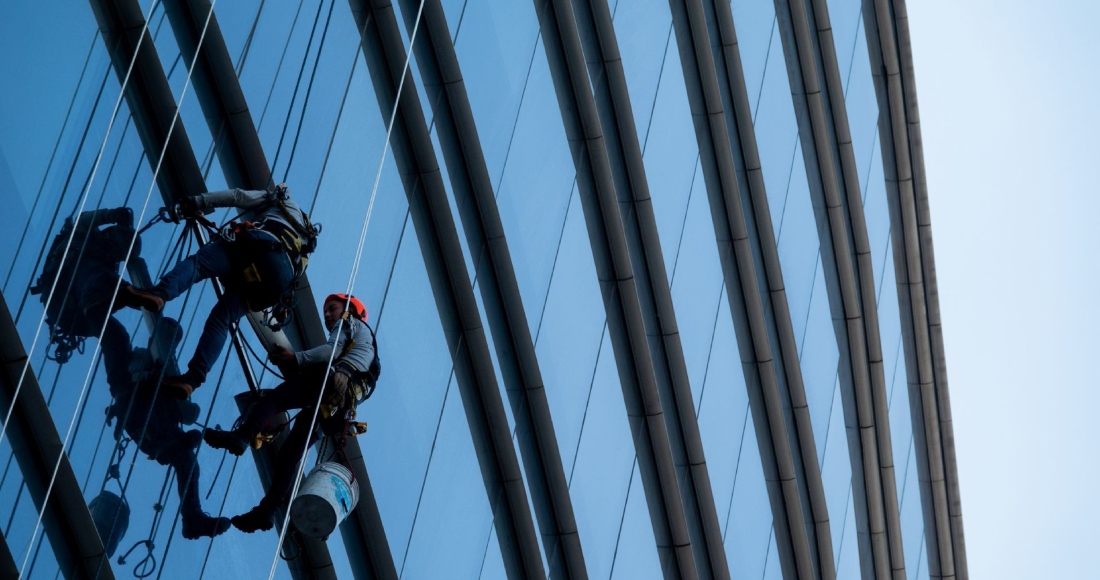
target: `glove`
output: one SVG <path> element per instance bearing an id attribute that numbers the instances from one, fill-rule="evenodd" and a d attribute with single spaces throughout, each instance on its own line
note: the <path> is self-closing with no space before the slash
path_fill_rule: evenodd
<path id="1" fill-rule="evenodd" d="M 326 392 L 325 403 L 337 408 L 342 406 L 344 402 L 350 379 L 349 375 L 339 371 L 335 371 L 333 375 L 332 379 Z"/>
<path id="2" fill-rule="evenodd" d="M 202 210 L 206 204 L 201 195 L 184 197 L 178 204 L 181 216 L 189 218 L 202 214 Z"/>
<path id="3" fill-rule="evenodd" d="M 271 350 L 269 354 L 269 358 L 280 370 L 286 376 L 296 374 L 298 370 L 298 364 L 295 354 L 284 347 L 280 345 Z"/>

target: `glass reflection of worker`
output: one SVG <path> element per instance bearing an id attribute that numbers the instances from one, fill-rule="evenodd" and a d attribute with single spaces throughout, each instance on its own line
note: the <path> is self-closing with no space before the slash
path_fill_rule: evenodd
<path id="1" fill-rule="evenodd" d="M 348 412 L 369 395 L 379 370 L 373 333 L 366 323 L 367 312 L 362 303 L 353 296 L 345 314 L 348 295 L 334 294 L 327 297 L 323 307 L 324 322 L 330 333 L 327 343 L 308 350 L 294 353 L 280 347 L 270 354 L 272 360 L 283 369 L 288 378 L 274 389 L 262 391 L 258 400 L 242 418 L 240 426 L 231 431 L 208 429 L 203 437 L 211 447 L 227 450 L 234 455 L 241 455 L 256 437 L 267 429 L 277 414 L 294 409 L 302 410 L 278 454 L 270 487 L 258 505 L 247 513 L 232 518 L 232 525 L 245 532 L 272 529 L 275 511 L 287 500 L 307 444 L 312 445 L 318 438 L 316 431 L 311 429 L 311 419 L 323 385 L 324 391 L 317 421 L 323 432 L 336 435 L 344 433 Z M 338 329 L 340 318 L 344 319 L 343 330 Z"/>
<path id="2" fill-rule="evenodd" d="M 229 519 L 211 517 L 203 512 L 199 496 L 199 480 L 200 470 L 195 453 L 201 441 L 200 431 L 193 429 L 184 431 L 181 425 L 195 423 L 200 409 L 192 402 L 156 397 L 156 384 L 162 376 L 162 361 L 155 360 L 151 352 L 158 336 L 166 337 L 160 344 L 170 344 L 173 353 L 182 337 L 180 327 L 174 319 L 164 318 L 158 325 L 155 336 L 150 338 L 149 349 L 141 348 L 133 349 L 130 367 L 132 380 L 125 391 L 112 385 L 113 402 L 108 411 L 108 417 L 120 419 L 115 428 L 115 440 L 121 440 L 123 430 L 134 441 L 139 441 L 139 449 L 161 465 L 170 466 L 174 469 L 180 498 L 181 534 L 188 539 L 218 536 L 229 528 Z"/>
<path id="3" fill-rule="evenodd" d="M 276 305 L 291 291 L 294 281 L 305 269 L 317 232 L 297 204 L 290 199 L 286 185 L 279 185 L 272 192 L 235 189 L 201 194 L 186 198 L 179 203 L 179 212 L 185 217 L 194 217 L 211 208 L 233 207 L 252 212 L 251 221 L 237 225 L 221 237 L 217 237 L 170 270 L 150 292 L 142 295 L 144 299 L 158 303 L 159 307 L 181 295 L 194 284 L 207 278 L 218 277 L 226 283 L 226 291 L 209 314 L 194 354 L 184 375 L 165 378 L 161 393 L 168 397 L 184 399 L 202 384 L 225 344 L 230 326 L 250 310 L 257 312 Z"/>
<path id="4" fill-rule="evenodd" d="M 132 394 L 137 392 L 125 429 L 134 440 L 141 441 L 140 448 L 159 462 L 176 468 L 181 502 L 182 535 L 190 539 L 219 535 L 229 527 L 227 518 L 211 518 L 203 513 L 198 496 L 198 468 L 193 454 L 198 444 L 198 431 L 186 436 L 179 425 L 185 414 L 197 416 L 195 409 L 183 409 L 175 400 L 152 406 L 151 394 L 156 382 L 136 390 L 132 367 L 135 360 L 128 331 L 111 313 L 121 307 L 156 307 L 141 292 L 120 278 L 119 265 L 126 259 L 132 239 L 134 260 L 140 254 L 141 244 L 133 225 L 133 213 L 128 207 L 82 212 L 74 225 L 71 218 L 55 238 L 42 273 L 31 293 L 42 293 L 44 302 L 51 286 L 57 289 L 46 313 L 58 349 L 55 353 L 58 362 L 65 362 L 78 341 L 101 334 L 101 345 L 108 384 L 115 401 L 108 413 L 123 418 Z M 179 341 L 178 323 L 166 318 L 159 327 Z M 112 308 L 112 293 L 117 286 L 119 291 Z M 121 436 L 121 425 L 116 430 L 116 438 Z"/>

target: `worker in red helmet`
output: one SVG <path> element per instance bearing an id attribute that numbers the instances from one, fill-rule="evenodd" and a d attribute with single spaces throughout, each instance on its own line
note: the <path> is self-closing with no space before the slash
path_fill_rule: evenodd
<path id="1" fill-rule="evenodd" d="M 270 358 L 283 371 L 285 380 L 275 388 L 262 390 L 259 397 L 234 430 L 206 429 L 203 439 L 213 448 L 226 450 L 236 456 L 241 455 L 259 435 L 264 433 L 278 413 L 302 408 L 277 457 L 268 491 L 258 505 L 250 511 L 232 518 L 232 524 L 243 532 L 272 529 L 276 510 L 286 502 L 307 445 L 313 445 L 319 437 L 311 427 L 315 404 L 321 401 L 316 420 L 324 433 L 335 435 L 344 432 L 350 412 L 371 394 L 380 371 L 374 334 L 367 324 L 367 310 L 359 299 L 345 294 L 333 294 L 326 297 L 323 307 L 323 318 L 330 335 L 326 343 L 305 351 L 293 352 L 279 346 L 270 353 Z"/>

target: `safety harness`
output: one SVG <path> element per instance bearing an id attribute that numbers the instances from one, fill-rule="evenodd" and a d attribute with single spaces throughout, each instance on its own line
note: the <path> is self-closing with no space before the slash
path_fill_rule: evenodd
<path id="1" fill-rule="evenodd" d="M 313 224 L 303 211 L 301 222 L 287 209 L 286 202 L 289 197 L 285 184 L 280 184 L 266 194 L 268 204 L 279 209 L 282 219 L 263 219 L 255 221 L 232 219 L 220 228 L 200 214 L 189 217 L 226 243 L 234 273 L 224 281 L 243 298 L 248 309 L 255 312 L 266 312 L 262 323 L 276 331 L 290 323 L 290 313 L 297 304 L 295 295 L 298 279 L 303 275 L 308 264 L 308 256 L 317 248 L 317 239 L 322 229 L 320 224 Z"/>

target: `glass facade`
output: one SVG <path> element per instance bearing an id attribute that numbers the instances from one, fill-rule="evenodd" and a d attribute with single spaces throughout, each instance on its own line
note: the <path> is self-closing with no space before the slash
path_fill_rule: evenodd
<path id="1" fill-rule="evenodd" d="M 558 578 L 797 577 L 873 578 L 883 558 L 864 537 L 869 512 L 885 511 L 902 551 L 886 563 L 920 580 L 944 567 L 943 540 L 927 525 L 939 519 L 926 476 L 937 448 L 930 446 L 918 369 L 926 361 L 915 322 L 899 139 L 887 82 L 895 42 L 874 12 L 893 2 L 582 0 L 403 0 L 393 3 L 309 1 L 92 0 L 86 5 L 52 1 L 8 4 L 0 21 L 0 224 L 2 293 L 12 324 L 0 319 L 6 365 L 0 446 L 0 577 L 91 577 L 106 543 L 113 577 L 308 578 Z M 241 413 L 233 395 L 277 387 L 284 379 L 265 354 L 274 340 L 300 351 L 325 341 L 318 314 L 324 295 L 351 290 L 366 305 L 383 369 L 374 395 L 356 410 L 369 429 L 354 439 L 366 471 L 339 455 L 359 480 L 360 502 L 336 532 L 318 541 L 293 530 L 194 534 L 194 495 L 210 517 L 242 515 L 265 498 L 274 459 L 264 447 L 238 457 L 200 442 L 204 430 L 232 428 Z M 188 221 L 157 220 L 158 210 L 204 191 L 265 188 L 283 182 L 313 223 L 323 225 L 283 333 L 243 318 L 187 405 L 163 397 L 157 379 L 185 371 L 220 295 L 246 294 L 241 282 L 198 282 L 157 314 L 124 306 L 117 278 L 148 288 L 215 235 Z M 845 390 L 849 367 L 842 299 L 826 282 L 834 260 L 818 196 L 820 150 L 799 100 L 801 63 L 833 60 L 844 101 L 831 101 L 830 122 L 842 107 L 862 203 L 847 207 L 846 231 L 869 244 L 874 308 L 884 384 L 884 415 L 867 431 Z M 865 438 L 888 432 L 894 476 L 874 498 L 863 491 Z M 750 113 L 723 148 L 706 129 L 736 113 L 698 108 L 714 85 Z M 135 227 L 104 233 L 125 211 L 96 228 L 64 227 L 85 211 L 126 207 Z M 785 33 L 807 9 L 832 28 L 811 46 Z M 801 374 L 802 387 L 772 393 L 760 369 L 789 363 Z M 737 252 L 736 215 L 716 215 L 723 196 L 751 214 L 748 252 Z M 615 107 L 630 106 L 633 128 L 594 115 L 605 82 Z M 339 445 L 331 435 L 304 458 L 306 472 Z M 625 185 L 614 157 L 642 171 L 645 187 Z M 708 160 L 725 156 L 738 178 L 720 184 Z M 763 185 L 754 211 L 745 174 L 759 169 Z M 738 59 L 737 66 L 684 49 L 692 43 Z M 152 398 L 121 387 L 151 374 Z M 206 216 L 217 226 L 242 217 L 229 206 Z M 668 305 L 646 295 L 653 283 L 667 285 Z M 666 277 L 638 283 L 661 257 Z M 633 132 L 639 151 L 606 143 Z M 746 296 L 742 278 L 759 280 L 759 294 Z M 104 511 L 104 503 L 117 495 L 126 508 Z M 746 359 L 765 343 L 772 359 Z M 795 426 L 804 410 L 810 434 Z M 193 463 L 197 477 L 176 474 Z"/>

